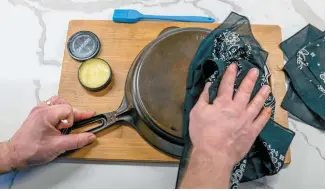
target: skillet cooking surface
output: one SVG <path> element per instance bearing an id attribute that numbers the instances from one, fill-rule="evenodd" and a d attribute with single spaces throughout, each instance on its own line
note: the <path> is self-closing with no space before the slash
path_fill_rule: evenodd
<path id="1" fill-rule="evenodd" d="M 178 138 L 182 138 L 182 123 L 184 104 L 184 99 L 186 87 L 186 80 L 188 72 L 188 68 L 193 58 L 200 43 L 208 34 L 211 30 L 198 28 L 180 28 L 178 29 L 172 29 L 167 33 L 172 34 L 167 36 L 162 35 L 162 38 L 150 47 L 149 47 L 148 51 L 143 53 L 143 59 L 139 67 L 139 74 L 137 75 L 136 86 L 138 90 L 138 95 L 140 95 L 140 104 L 146 116 L 160 128 L 165 132 Z"/>

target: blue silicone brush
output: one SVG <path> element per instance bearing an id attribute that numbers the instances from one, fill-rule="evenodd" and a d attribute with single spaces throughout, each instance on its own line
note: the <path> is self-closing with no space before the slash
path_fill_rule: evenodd
<path id="1" fill-rule="evenodd" d="M 145 15 L 141 13 L 136 10 L 130 9 L 116 9 L 114 12 L 113 17 L 113 21 L 117 22 L 126 23 L 133 23 L 137 22 L 141 20 L 161 20 L 172 21 L 191 22 L 195 22 L 212 23 L 216 20 L 214 19 L 209 17 L 195 16 L 171 16 L 151 15 Z"/>

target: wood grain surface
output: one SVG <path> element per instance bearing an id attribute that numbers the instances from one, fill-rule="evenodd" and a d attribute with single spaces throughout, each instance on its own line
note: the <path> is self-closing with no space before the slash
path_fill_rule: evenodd
<path id="1" fill-rule="evenodd" d="M 71 58 L 65 48 L 59 90 L 59 95 L 71 103 L 73 107 L 82 110 L 92 110 L 98 113 L 103 113 L 116 110 L 120 104 L 124 94 L 124 86 L 127 73 L 132 62 L 141 49 L 158 36 L 161 31 L 167 27 L 173 26 L 182 27 L 200 27 L 212 29 L 216 28 L 219 24 L 170 22 L 139 22 L 135 24 L 118 24 L 111 21 L 79 20 L 74 20 L 69 23 L 67 35 L 67 39 L 75 33 L 82 30 L 86 30 L 94 32 L 100 39 L 102 47 L 100 52 L 97 57 L 105 60 L 111 65 L 113 72 L 113 83 L 107 88 L 101 92 L 93 93 L 85 90 L 80 84 L 77 77 L 77 73 L 80 63 Z M 178 162 L 178 160 L 170 157 L 160 152 L 152 147 L 137 134 L 136 130 L 127 126 L 117 126 L 98 133 L 96 142 L 68 156 L 68 158 L 95 160 L 141 161 L 162 162 Z M 275 120 L 284 127 L 288 127 L 288 113 L 279 106 L 285 94 L 285 76 L 281 69 L 283 66 L 283 55 L 278 46 L 281 41 L 281 30 L 279 26 L 273 25 L 253 25 L 252 28 L 255 38 L 259 41 L 263 48 L 269 52 L 268 62 L 268 66 L 271 72 L 271 88 L 276 100 L 276 111 Z M 286 163 L 290 163 L 290 153 L 288 152 L 286 159 Z"/>

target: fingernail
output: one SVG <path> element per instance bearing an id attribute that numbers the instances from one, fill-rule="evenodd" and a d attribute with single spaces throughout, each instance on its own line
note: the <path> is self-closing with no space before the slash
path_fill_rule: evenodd
<path id="1" fill-rule="evenodd" d="M 207 82 L 205 85 L 205 87 L 206 89 L 210 87 L 212 83 L 211 82 Z"/>
<path id="2" fill-rule="evenodd" d="M 237 72 L 238 69 L 237 64 L 233 63 L 232 63 L 227 67 L 228 69 L 229 70 L 233 72 Z"/>
<path id="3" fill-rule="evenodd" d="M 264 85 L 262 88 L 263 95 L 264 93 L 265 95 L 270 93 L 270 87 L 268 85 Z"/>
<path id="4" fill-rule="evenodd" d="M 97 137 L 93 134 L 89 135 L 88 138 L 89 142 L 93 142 L 96 138 Z"/>
<path id="5" fill-rule="evenodd" d="M 63 120 L 61 120 L 62 123 L 67 124 L 70 122 L 66 119 Z"/>
<path id="6" fill-rule="evenodd" d="M 264 111 L 267 115 L 271 115 L 272 113 L 272 107 L 265 107 L 265 111 Z"/>
<path id="7" fill-rule="evenodd" d="M 234 66 L 237 73 L 239 69 L 239 68 L 237 64 L 235 62 Z"/>
<path id="8" fill-rule="evenodd" d="M 252 70 L 256 77 L 257 76 L 259 75 L 259 70 L 257 68 L 253 68 Z"/>

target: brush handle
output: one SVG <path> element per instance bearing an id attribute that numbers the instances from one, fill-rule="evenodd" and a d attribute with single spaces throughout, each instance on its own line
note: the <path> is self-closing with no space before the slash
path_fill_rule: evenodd
<path id="1" fill-rule="evenodd" d="M 173 21 L 190 22 L 199 22 L 208 23 L 212 23 L 216 20 L 214 19 L 209 17 L 195 16 L 170 16 L 152 15 L 143 15 L 139 18 L 145 20 L 166 20 Z"/>

